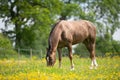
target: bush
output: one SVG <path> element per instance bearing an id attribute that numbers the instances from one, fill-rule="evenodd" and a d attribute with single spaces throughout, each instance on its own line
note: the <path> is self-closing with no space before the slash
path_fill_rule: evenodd
<path id="1" fill-rule="evenodd" d="M 8 58 L 6 59 L 11 58 L 12 58 L 17 56 L 17 52 L 13 49 L 12 45 L 9 39 L 1 34 L 0 35 L 0 59 L 4 58 Z"/>

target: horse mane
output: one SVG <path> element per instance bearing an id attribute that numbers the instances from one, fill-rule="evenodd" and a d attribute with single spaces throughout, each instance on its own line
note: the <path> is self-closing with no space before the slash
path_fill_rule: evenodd
<path id="1" fill-rule="evenodd" d="M 50 34 L 51 35 L 56 26 L 57 25 L 62 21 L 60 20 L 56 22 L 52 27 Z"/>
<path id="2" fill-rule="evenodd" d="M 53 32 L 55 28 L 62 20 L 57 21 L 54 25 L 53 24 L 49 37 L 50 40 L 50 37 Z M 49 41 L 48 39 L 49 47 L 48 49 L 50 49 L 51 46 Z"/>

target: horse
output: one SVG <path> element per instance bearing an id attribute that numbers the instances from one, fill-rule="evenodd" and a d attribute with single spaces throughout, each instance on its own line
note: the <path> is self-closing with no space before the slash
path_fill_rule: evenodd
<path id="1" fill-rule="evenodd" d="M 76 44 L 81 43 L 85 44 L 86 47 L 90 53 L 90 57 L 92 62 L 90 68 L 90 69 L 94 69 L 93 68 L 98 66 L 97 61 L 96 63 L 95 50 L 96 34 L 96 28 L 92 22 L 86 20 L 70 21 L 62 20 L 58 22 L 57 22 L 53 28 L 52 29 L 49 35 L 48 42 L 49 48 L 48 46 L 47 51 L 46 58 L 47 66 L 54 66 L 54 65 L 56 61 L 56 50 L 58 51 L 59 67 L 61 67 L 61 62 L 62 58 L 61 49 L 65 47 L 69 48 L 68 49 L 70 62 L 71 64 L 71 70 L 74 70 L 74 66 L 72 58 L 73 58 L 72 51 L 72 45 Z"/>

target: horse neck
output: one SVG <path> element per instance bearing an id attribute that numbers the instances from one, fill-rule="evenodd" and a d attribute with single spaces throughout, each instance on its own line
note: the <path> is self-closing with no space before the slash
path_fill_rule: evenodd
<path id="1" fill-rule="evenodd" d="M 52 51 L 56 51 L 60 38 L 61 32 L 61 31 L 62 30 L 56 29 L 50 34 L 49 38 L 49 42 L 50 50 Z"/>

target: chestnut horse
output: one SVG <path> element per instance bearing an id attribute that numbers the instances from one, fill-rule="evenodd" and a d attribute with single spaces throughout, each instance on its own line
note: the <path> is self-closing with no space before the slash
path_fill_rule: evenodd
<path id="1" fill-rule="evenodd" d="M 85 44 L 86 47 L 90 53 L 90 57 L 92 61 L 90 68 L 92 69 L 93 67 L 97 67 L 97 64 L 95 56 L 95 50 L 96 34 L 96 27 L 90 22 L 86 20 L 72 21 L 68 21 L 62 20 L 55 24 L 55 25 L 52 29 L 50 33 L 48 41 L 49 47 L 48 47 L 46 56 L 47 66 L 53 66 L 55 64 L 56 60 L 56 50 L 58 50 L 59 62 L 59 67 L 61 67 L 61 56 L 62 58 L 61 50 L 63 47 L 67 47 L 69 52 L 69 56 L 71 64 L 71 68 L 72 70 L 74 69 L 74 65 L 72 59 L 73 55 L 72 57 L 72 45 L 76 44 L 81 42 Z"/>

